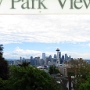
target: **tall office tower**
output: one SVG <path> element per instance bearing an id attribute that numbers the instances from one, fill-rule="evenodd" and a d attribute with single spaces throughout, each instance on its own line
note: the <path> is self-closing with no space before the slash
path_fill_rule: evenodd
<path id="1" fill-rule="evenodd" d="M 49 55 L 50 60 L 52 57 L 52 55 Z"/>
<path id="2" fill-rule="evenodd" d="M 57 53 L 57 65 L 60 64 L 59 52 L 60 51 L 59 48 L 56 49 Z"/>
<path id="3" fill-rule="evenodd" d="M 59 57 L 60 63 L 61 65 L 61 52 L 59 52 Z"/>
<path id="4" fill-rule="evenodd" d="M 33 62 L 34 64 L 33 56 L 31 56 L 30 59 L 30 64 L 33 65 L 34 65 Z"/>
<path id="5" fill-rule="evenodd" d="M 22 64 L 22 57 L 20 57 L 20 61 Z"/>
<path id="6" fill-rule="evenodd" d="M 35 57 L 36 62 L 36 66 L 39 66 L 40 64 L 40 57 Z"/>
<path id="7" fill-rule="evenodd" d="M 59 50 L 60 52 L 59 48 L 56 49 L 57 53 L 57 60 L 59 60 Z"/>
<path id="8" fill-rule="evenodd" d="M 61 60 L 61 52 L 59 52 L 59 57 Z"/>
<path id="9" fill-rule="evenodd" d="M 22 57 L 20 57 L 20 62 L 22 59 Z"/>
<path id="10" fill-rule="evenodd" d="M 62 59 L 64 60 L 64 55 L 62 55 Z"/>
<path id="11" fill-rule="evenodd" d="M 30 59 L 33 59 L 33 56 L 31 56 Z"/>
<path id="12" fill-rule="evenodd" d="M 44 65 L 46 65 L 46 57 L 45 53 L 42 53 L 42 58 L 44 61 Z"/>
<path id="13" fill-rule="evenodd" d="M 42 59 L 45 60 L 46 58 L 46 57 L 45 53 L 42 53 Z"/>
<path id="14" fill-rule="evenodd" d="M 62 55 L 62 64 L 64 61 L 64 55 Z"/>
<path id="15" fill-rule="evenodd" d="M 66 53 L 65 56 L 65 61 L 68 60 L 68 57 Z"/>
<path id="16" fill-rule="evenodd" d="M 57 57 L 55 53 L 54 55 L 54 59 L 58 58 Z"/>
<path id="17" fill-rule="evenodd" d="M 71 60 L 71 56 L 70 57 L 69 55 L 68 60 Z"/>

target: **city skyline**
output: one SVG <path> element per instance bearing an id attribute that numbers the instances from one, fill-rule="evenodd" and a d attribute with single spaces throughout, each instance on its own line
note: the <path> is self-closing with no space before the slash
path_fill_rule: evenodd
<path id="1" fill-rule="evenodd" d="M 90 59 L 90 26 L 89 28 L 90 19 L 89 15 L 1 15 L 0 20 L 0 44 L 3 44 L 4 50 L 4 58 L 8 59 L 6 58 L 18 59 L 21 57 L 29 58 L 31 56 L 41 56 L 42 53 L 46 53 L 47 57 L 48 55 L 52 55 L 53 56 L 56 52 L 56 48 L 59 48 L 62 53 L 63 54 L 67 53 L 67 54 L 72 56 L 72 58 L 77 58 Z"/>

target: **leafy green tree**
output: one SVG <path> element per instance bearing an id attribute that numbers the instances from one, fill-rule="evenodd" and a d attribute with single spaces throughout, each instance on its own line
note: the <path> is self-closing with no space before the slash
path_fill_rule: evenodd
<path id="1" fill-rule="evenodd" d="M 3 58 L 3 46 L 4 45 L 0 44 L 0 78 L 2 78 L 4 80 L 8 79 L 8 74 L 9 72 L 8 65 L 7 61 Z"/>
<path id="2" fill-rule="evenodd" d="M 0 78 L 0 90 L 5 90 L 3 89 L 4 87 L 3 80 Z"/>
<path id="3" fill-rule="evenodd" d="M 90 74 L 89 73 L 90 73 L 90 65 L 88 65 L 84 67 L 80 67 L 80 69 L 78 70 L 77 76 L 75 77 L 75 79 L 77 81 L 75 85 L 76 86 L 76 89 L 75 90 L 78 90 L 80 86 L 83 86 L 83 83 L 85 83 L 88 82 L 90 77 L 89 76 Z M 82 90 L 87 90 L 87 89 L 82 89 Z M 89 90 L 89 89 L 88 90 Z"/>
<path id="4" fill-rule="evenodd" d="M 78 89 L 82 82 L 83 84 L 87 79 L 87 77 L 90 71 L 90 66 L 86 61 L 81 58 L 77 58 L 79 59 L 73 59 L 68 62 L 69 66 L 71 66 L 71 67 L 73 70 L 74 76 L 75 74 L 74 82 L 75 90 L 79 90 Z M 84 90 L 84 89 L 83 88 L 83 90 Z M 85 88 L 85 90 L 86 90 L 86 89 Z"/>
<path id="5" fill-rule="evenodd" d="M 87 77 L 85 82 L 80 84 L 79 89 L 77 90 L 90 90 L 90 71 Z"/>
<path id="6" fill-rule="evenodd" d="M 8 87 L 8 80 L 2 80 L 0 77 L 0 90 L 10 90 L 6 87 Z"/>
<path id="7" fill-rule="evenodd" d="M 55 74 L 60 73 L 57 67 L 56 69 L 56 66 L 50 66 L 49 69 L 49 73 L 51 74 Z"/>
<path id="8" fill-rule="evenodd" d="M 11 90 L 60 90 L 60 87 L 53 78 L 48 75 L 47 73 L 42 70 L 40 70 L 34 67 L 30 66 L 24 67 L 26 68 L 22 67 L 18 67 L 14 66 L 12 68 L 11 66 L 10 73 L 10 79 L 8 81 L 9 85 L 8 83 L 8 88 L 6 89 Z"/>
<path id="9" fill-rule="evenodd" d="M 21 67 L 24 67 L 25 68 L 30 65 L 30 62 L 28 62 L 24 61 L 25 62 L 21 62 L 23 63 L 18 65 Z"/>

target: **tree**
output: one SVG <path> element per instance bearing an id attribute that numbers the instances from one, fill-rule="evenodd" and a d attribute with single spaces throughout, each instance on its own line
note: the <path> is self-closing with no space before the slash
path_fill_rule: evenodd
<path id="1" fill-rule="evenodd" d="M 3 46 L 4 45 L 0 44 L 0 78 L 2 78 L 4 80 L 8 79 L 8 74 L 9 72 L 8 65 L 7 61 L 3 58 Z"/>
<path id="2" fill-rule="evenodd" d="M 31 66 L 23 67 L 19 67 L 13 66 L 12 68 L 11 66 L 10 73 L 10 77 L 8 81 L 9 82 L 8 87 L 7 89 L 10 90 L 60 90 L 60 86 L 56 83 L 56 81 L 45 72 L 42 70 L 40 70 L 36 68 Z"/>
<path id="3" fill-rule="evenodd" d="M 10 90 L 6 87 L 8 87 L 8 80 L 2 80 L 0 77 L 0 90 Z"/>
<path id="4" fill-rule="evenodd" d="M 50 66 L 49 69 L 49 73 L 51 74 L 55 74 L 60 73 L 57 67 L 56 69 L 56 66 Z"/>
<path id="5" fill-rule="evenodd" d="M 30 65 L 30 62 L 28 62 L 24 61 L 24 62 L 21 63 L 23 64 L 17 64 L 21 67 L 24 67 L 25 68 Z"/>
<path id="6" fill-rule="evenodd" d="M 3 46 L 4 45 L 0 44 L 0 58 L 2 58 L 3 52 Z"/>
<path id="7" fill-rule="evenodd" d="M 86 61 L 81 58 L 77 58 L 79 59 L 73 59 L 69 61 L 68 62 L 69 65 L 73 71 L 73 75 L 75 75 L 74 81 L 75 89 L 75 90 L 79 90 L 78 89 L 82 82 L 83 84 L 87 79 L 87 75 L 89 74 L 90 70 L 90 66 Z M 84 89 L 83 88 L 83 90 L 84 90 Z M 85 90 L 86 90 L 86 89 L 85 88 Z"/>
<path id="8" fill-rule="evenodd" d="M 80 84 L 79 89 L 77 90 L 90 90 L 90 71 L 87 77 L 85 82 Z"/>

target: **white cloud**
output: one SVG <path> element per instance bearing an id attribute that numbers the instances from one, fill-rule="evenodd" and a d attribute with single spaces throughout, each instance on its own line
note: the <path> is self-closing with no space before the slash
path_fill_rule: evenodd
<path id="1" fill-rule="evenodd" d="M 42 59 L 42 54 L 43 52 L 35 50 L 23 49 L 19 47 L 16 47 L 14 51 L 10 52 L 5 52 L 4 55 L 5 58 L 7 58 L 11 59 L 9 58 L 13 59 L 11 58 L 15 59 L 19 59 L 21 57 L 26 58 L 30 58 L 31 56 L 36 57 L 41 57 Z M 52 56 L 56 53 L 52 52 L 44 52 L 46 53 L 46 57 L 50 55 L 52 55 Z"/>
<path id="2" fill-rule="evenodd" d="M 12 43 L 29 42 L 38 42 L 51 43 L 68 42 L 74 42 L 72 43 L 79 42 L 85 42 L 90 41 L 90 26 L 89 28 L 90 19 L 89 15 L 2 15 L 4 16 L 0 16 L 0 43 L 6 44 L 8 43 Z"/>
<path id="3" fill-rule="evenodd" d="M 38 57 L 38 56 L 42 58 L 42 54 L 43 52 L 35 50 L 27 50 L 29 49 L 25 50 L 19 47 L 16 47 L 14 51 L 12 52 L 5 52 L 4 55 L 5 58 L 7 58 L 11 59 L 9 58 L 18 59 L 21 57 L 29 59 L 32 55 L 34 57 Z M 77 52 L 63 51 L 62 50 L 61 55 L 65 55 L 67 52 L 67 55 L 72 57 L 73 58 L 78 58 L 89 59 L 90 57 L 90 53 L 86 53 L 84 52 L 85 53 Z M 52 55 L 53 58 L 54 54 L 58 54 L 55 52 L 45 52 L 46 54 L 46 56 Z"/>
<path id="4" fill-rule="evenodd" d="M 62 54 L 63 54 L 67 53 L 68 55 L 69 57 L 69 55 L 73 58 L 81 58 L 86 59 L 90 59 L 90 53 L 88 52 L 73 52 L 67 51 L 63 51 Z"/>
<path id="5" fill-rule="evenodd" d="M 90 47 L 90 43 L 88 43 L 87 46 Z"/>
<path id="6" fill-rule="evenodd" d="M 43 53 L 41 51 L 31 50 L 25 50 L 18 47 L 16 47 L 14 51 L 10 52 L 8 52 L 6 53 L 5 51 L 4 56 L 6 58 L 10 58 L 19 59 L 20 57 L 29 58 L 31 57 L 29 56 L 34 56 L 34 57 L 38 56 L 41 57 L 41 53 Z"/>

